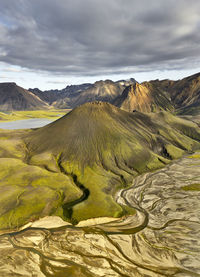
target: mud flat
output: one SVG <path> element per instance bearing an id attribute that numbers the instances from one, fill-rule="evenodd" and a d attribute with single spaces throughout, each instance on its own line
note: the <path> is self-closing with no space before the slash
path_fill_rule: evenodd
<path id="1" fill-rule="evenodd" d="M 21 231 L 15 233 L 0 235 L 0 276 L 4 277 L 15 276 L 50 276 L 54 277 L 71 276 L 83 277 L 88 276 L 116 276 L 151 277 L 172 276 L 181 277 L 200 276 L 200 152 L 194 154 L 176 161 L 162 169 L 151 173 L 146 173 L 135 178 L 131 188 L 120 191 L 116 197 L 116 201 L 124 205 L 128 205 L 136 209 L 136 215 L 121 218 L 111 222 L 103 223 L 95 221 L 100 224 L 89 226 L 64 226 L 47 228 L 42 227 L 45 223 L 32 225 Z M 50 223 L 49 218 L 45 222 Z"/>

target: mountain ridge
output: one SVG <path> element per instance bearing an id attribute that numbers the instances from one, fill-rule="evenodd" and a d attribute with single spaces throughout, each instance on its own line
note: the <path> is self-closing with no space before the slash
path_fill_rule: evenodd
<path id="1" fill-rule="evenodd" d="M 18 86 L 14 83 L 0 83 L 0 110 L 5 111 L 13 110 L 44 109 L 48 107 L 57 108 L 67 108 L 71 109 L 88 102 L 99 101 L 108 102 L 130 112 L 134 110 L 145 112 L 157 112 L 161 110 L 170 111 L 182 115 L 196 115 L 200 114 L 200 73 L 198 73 L 176 81 L 166 79 L 162 80 L 153 80 L 139 83 L 134 79 L 114 81 L 110 80 L 101 81 L 96 81 L 94 84 L 86 83 L 79 85 L 72 85 L 60 90 L 56 90 L 42 91 L 36 88 L 28 91 Z M 9 97 L 4 95 L 10 95 Z"/>
<path id="2" fill-rule="evenodd" d="M 107 80 L 103 81 L 104 80 L 97 81 L 93 84 L 92 84 L 87 88 L 80 91 L 72 97 L 72 95 L 69 95 L 61 100 L 56 101 L 53 105 L 58 108 L 69 108 L 69 107 L 73 108 L 83 104 L 87 102 L 99 101 L 110 102 L 108 103 L 113 103 L 114 99 L 123 92 L 124 88 L 130 84 L 135 82 L 134 78 L 129 80 L 125 80 L 117 81 L 115 82 L 111 80 Z"/>

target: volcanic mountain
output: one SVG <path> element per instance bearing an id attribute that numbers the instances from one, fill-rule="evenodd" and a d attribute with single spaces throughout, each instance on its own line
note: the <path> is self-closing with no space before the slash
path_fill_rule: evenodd
<path id="1" fill-rule="evenodd" d="M 32 93 L 20 87 L 14 83 L 0 83 L 0 111 L 24 110 L 32 110 L 43 109 L 48 108 L 48 104 Z"/>
<path id="2" fill-rule="evenodd" d="M 24 138 L 28 150 L 26 156 L 27 162 L 31 165 L 35 165 L 40 166 L 50 171 L 60 171 L 71 178 L 86 194 L 86 198 L 82 197 L 82 202 L 73 206 L 73 212 L 68 213 L 74 220 L 78 220 L 100 216 L 118 216 L 124 214 L 124 209 L 118 205 L 113 201 L 112 196 L 120 187 L 125 187 L 131 184 L 133 177 L 144 171 L 151 170 L 161 167 L 170 162 L 170 160 L 181 156 L 187 151 L 191 151 L 200 148 L 200 128 L 194 123 L 176 117 L 167 112 L 162 112 L 150 114 L 144 114 L 137 111 L 130 113 L 122 110 L 110 104 L 102 102 L 93 102 L 82 105 L 76 108 L 60 119 L 44 127 L 30 131 Z M 70 206 L 66 203 L 64 206 L 67 210 Z"/>
<path id="3" fill-rule="evenodd" d="M 124 110 L 131 112 L 135 110 L 143 112 L 155 112 L 163 110 L 169 111 L 173 111 L 173 106 L 170 102 L 170 100 L 167 94 L 156 86 L 148 82 L 145 82 L 141 84 L 137 83 L 131 85 L 124 90 L 122 94 L 115 99 L 114 104 Z"/>

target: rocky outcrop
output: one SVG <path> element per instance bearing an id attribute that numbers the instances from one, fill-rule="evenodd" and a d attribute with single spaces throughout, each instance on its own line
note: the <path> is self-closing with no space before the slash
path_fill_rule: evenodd
<path id="1" fill-rule="evenodd" d="M 124 110 L 131 112 L 135 110 L 143 112 L 154 112 L 163 110 L 172 111 L 173 111 L 173 106 L 170 102 L 170 100 L 167 95 L 163 93 L 163 91 L 148 82 L 143 82 L 145 83 L 140 84 L 136 82 L 136 83 L 126 88 L 120 96 L 115 99 L 114 104 Z"/>

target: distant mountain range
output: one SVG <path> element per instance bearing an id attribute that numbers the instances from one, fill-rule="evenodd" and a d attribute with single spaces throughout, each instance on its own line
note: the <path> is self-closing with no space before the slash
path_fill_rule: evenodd
<path id="1" fill-rule="evenodd" d="M 115 82 L 108 80 L 102 81 L 98 81 L 93 84 L 87 83 L 79 85 L 74 85 L 68 86 L 61 90 L 57 90 L 41 91 L 36 88 L 34 89 L 30 89 L 28 90 L 35 94 L 43 100 L 47 102 L 57 108 L 73 108 L 87 102 L 98 101 L 113 103 L 114 99 L 122 93 L 126 87 L 135 83 L 136 83 L 135 79 L 131 78 L 130 80 L 122 80 Z"/>
<path id="2" fill-rule="evenodd" d="M 93 84 L 87 83 L 79 85 L 72 85 L 60 90 L 54 90 L 42 91 L 37 88 L 26 90 L 18 86 L 14 83 L 0 83 L 0 111 L 21 110 L 46 109 L 50 107 L 59 108 L 69 108 L 71 109 L 88 102 L 99 101 L 108 102 L 124 110 L 131 112 L 136 110 L 143 112 L 157 112 L 163 110 L 174 112 L 185 115 L 194 115 L 200 113 L 200 73 L 196 74 L 177 81 L 167 80 L 155 80 L 147 82 L 139 83 L 134 79 L 122 80 L 114 82 L 110 80 L 98 81 Z"/>

